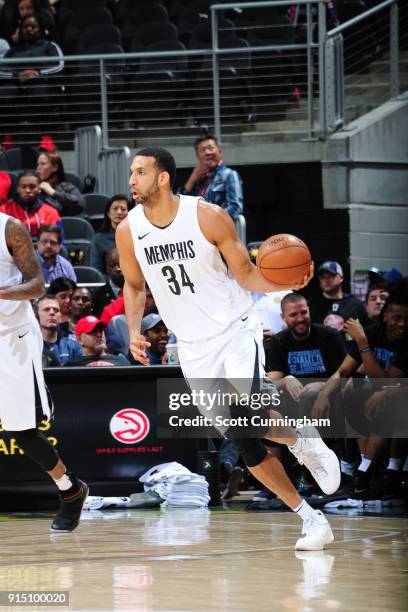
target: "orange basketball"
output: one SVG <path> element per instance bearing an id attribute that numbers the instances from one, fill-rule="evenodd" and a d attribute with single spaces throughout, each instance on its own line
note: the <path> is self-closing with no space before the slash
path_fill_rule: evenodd
<path id="1" fill-rule="evenodd" d="M 311 254 L 306 244 L 294 235 L 286 234 L 278 234 L 269 238 L 263 242 L 259 249 L 256 260 L 256 264 L 264 278 L 284 288 L 289 288 L 302 283 L 305 276 L 309 272 L 311 260 Z"/>

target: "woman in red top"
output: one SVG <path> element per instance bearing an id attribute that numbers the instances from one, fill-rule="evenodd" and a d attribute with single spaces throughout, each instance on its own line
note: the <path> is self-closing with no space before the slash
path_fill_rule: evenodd
<path id="1" fill-rule="evenodd" d="M 18 177 L 16 190 L 17 194 L 14 200 L 10 199 L 0 206 L 1 211 L 11 216 L 20 220 L 27 228 L 32 238 L 37 239 L 38 230 L 41 225 L 48 224 L 55 224 L 62 228 L 62 223 L 61 218 L 57 210 L 51 206 L 42 202 L 40 198 L 40 180 L 37 174 L 32 171 L 25 171 Z"/>

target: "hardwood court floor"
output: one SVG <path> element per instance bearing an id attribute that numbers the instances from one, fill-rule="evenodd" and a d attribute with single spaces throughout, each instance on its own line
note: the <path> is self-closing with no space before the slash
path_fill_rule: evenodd
<path id="1" fill-rule="evenodd" d="M 325 552 L 295 552 L 293 546 L 300 532 L 300 523 L 297 517 L 287 512 L 249 513 L 239 509 L 209 510 L 125 510 L 85 512 L 80 527 L 71 534 L 49 534 L 50 518 L 44 515 L 0 517 L 1 542 L 0 590 L 68 590 L 70 594 L 70 610 L 131 610 L 138 612 L 192 611 L 264 612 L 274 610 L 302 612 L 367 610 L 371 612 L 408 610 L 407 518 L 329 516 L 336 540 Z M 0 611 L 21 609 L 0 607 Z"/>

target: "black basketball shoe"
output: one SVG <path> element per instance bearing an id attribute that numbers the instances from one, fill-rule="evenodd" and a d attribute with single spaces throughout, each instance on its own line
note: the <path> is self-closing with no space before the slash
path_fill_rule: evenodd
<path id="1" fill-rule="evenodd" d="M 73 483 L 71 488 L 66 491 L 60 491 L 59 494 L 61 501 L 60 509 L 55 517 L 51 526 L 51 531 L 56 532 L 71 532 L 78 526 L 82 509 L 88 495 L 89 489 L 88 485 L 84 482 L 78 479 L 73 474 L 69 473 L 67 474 Z"/>

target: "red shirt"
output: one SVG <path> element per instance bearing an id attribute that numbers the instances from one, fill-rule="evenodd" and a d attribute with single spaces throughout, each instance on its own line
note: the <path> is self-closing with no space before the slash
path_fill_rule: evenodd
<path id="1" fill-rule="evenodd" d="M 125 314 L 125 309 L 124 300 L 123 296 L 121 296 L 105 307 L 102 312 L 100 319 L 107 326 L 108 326 L 112 318 L 117 315 L 121 315 Z"/>
<path id="2" fill-rule="evenodd" d="M 1 211 L 21 221 L 26 226 L 32 238 L 37 236 L 39 227 L 46 224 L 56 224 L 62 226 L 61 218 L 57 210 L 48 204 L 42 203 L 39 208 L 32 210 L 27 210 L 21 206 L 16 202 L 12 200 L 9 200 L 0 206 Z"/>

